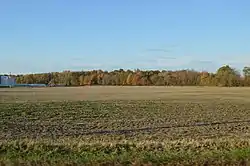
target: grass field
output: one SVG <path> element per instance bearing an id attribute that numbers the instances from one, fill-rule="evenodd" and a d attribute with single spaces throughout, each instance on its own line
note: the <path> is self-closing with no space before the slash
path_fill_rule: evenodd
<path id="1" fill-rule="evenodd" d="M 74 165 L 82 164 L 95 165 L 209 165 L 248 165 L 250 157 L 250 88 L 187 87 L 80 87 L 76 88 L 24 88 L 0 89 L 0 165 Z"/>

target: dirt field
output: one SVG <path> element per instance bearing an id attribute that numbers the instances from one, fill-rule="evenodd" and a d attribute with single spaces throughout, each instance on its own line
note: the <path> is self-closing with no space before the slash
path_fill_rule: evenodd
<path id="1" fill-rule="evenodd" d="M 230 100 L 246 102 L 250 102 L 250 88 L 231 88 L 209 87 L 120 87 L 106 86 L 102 87 L 98 86 L 92 86 L 90 87 L 86 86 L 84 87 L 72 87 L 68 88 L 64 87 L 52 88 L 22 88 L 0 89 L 0 102 L 29 102 L 33 101 L 37 102 L 48 101 L 77 101 L 90 100 L 94 101 L 99 100 L 168 100 L 174 102 L 199 101 L 197 102 L 216 100 Z"/>
<path id="2" fill-rule="evenodd" d="M 95 165 L 185 165 L 249 165 L 250 154 L 250 88 L 189 87 L 78 87 L 76 88 L 22 88 L 0 89 L 0 165 L 8 165 L 8 163 L 18 165 L 80 165 L 84 164 Z"/>

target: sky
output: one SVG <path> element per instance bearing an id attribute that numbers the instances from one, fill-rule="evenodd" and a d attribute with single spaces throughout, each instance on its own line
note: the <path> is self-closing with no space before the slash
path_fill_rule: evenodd
<path id="1" fill-rule="evenodd" d="M 206 70 L 214 73 L 220 66 L 228 64 L 240 70 L 245 66 L 250 66 L 250 0 L 244 0 L 122 0 L 33 0 L 0 0 L 0 73 L 33 73 L 72 70 L 84 70 L 101 69 L 105 70 L 124 69 L 147 69 L 172 70 L 185 69 Z"/>

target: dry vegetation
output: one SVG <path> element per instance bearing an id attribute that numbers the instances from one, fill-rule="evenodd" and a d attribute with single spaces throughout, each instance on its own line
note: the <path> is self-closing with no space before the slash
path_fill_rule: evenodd
<path id="1" fill-rule="evenodd" d="M 187 165 L 201 164 L 214 165 L 226 164 L 231 165 L 246 165 L 250 156 L 250 117 L 250 88 L 244 88 L 172 87 L 83 87 L 81 88 L 26 88 L 0 89 L 1 102 L 0 107 L 0 164 L 6 164 L 55 165 L 69 164 L 112 165 L 138 165 L 142 164 Z"/>
<path id="2" fill-rule="evenodd" d="M 52 101 L 69 101 L 90 100 L 94 101 L 101 100 L 165 100 L 177 102 L 185 102 L 194 101 L 201 102 L 215 100 L 234 100 L 241 101 L 250 102 L 250 88 L 246 88 L 232 87 L 229 88 L 225 87 L 171 87 L 151 86 L 147 87 L 139 86 L 124 86 L 126 87 L 118 86 L 86 86 L 82 87 L 74 87 L 40 88 L 22 88 L 4 89 L 0 89 L 0 102 L 29 102 L 33 101 L 37 102 Z"/>

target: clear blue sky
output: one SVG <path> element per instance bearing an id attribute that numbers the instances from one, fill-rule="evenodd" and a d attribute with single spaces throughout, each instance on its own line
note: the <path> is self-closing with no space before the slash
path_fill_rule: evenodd
<path id="1" fill-rule="evenodd" d="M 77 70 L 100 69 L 108 70 L 121 68 L 128 69 L 175 69 L 192 68 L 198 70 L 204 70 L 215 71 L 220 65 L 229 64 L 239 69 L 250 64 L 250 0 L 244 0 L 71 0 L 2 0 L 0 4 L 0 73 L 25 73 L 70 70 Z"/>

